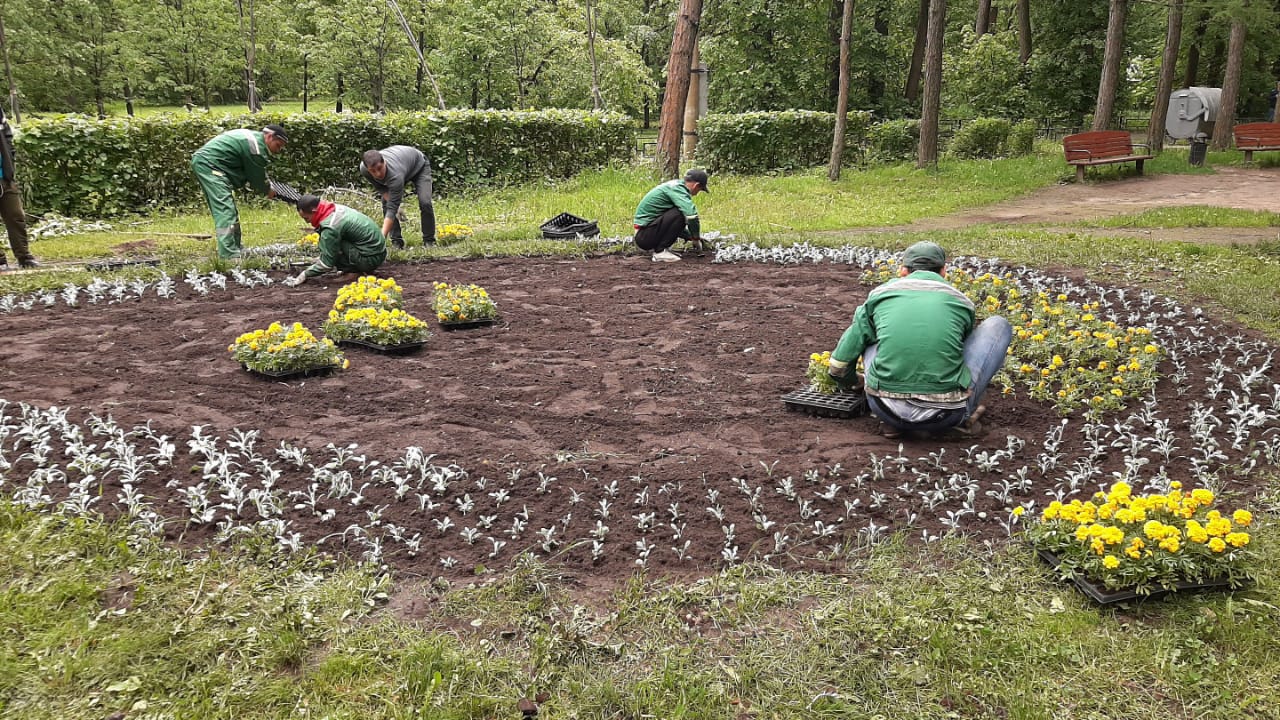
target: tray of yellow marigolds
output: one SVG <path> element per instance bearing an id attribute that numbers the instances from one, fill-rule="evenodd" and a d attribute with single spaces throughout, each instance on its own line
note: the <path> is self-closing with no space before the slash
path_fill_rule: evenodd
<path id="1" fill-rule="evenodd" d="M 865 415 L 868 411 L 865 395 L 860 391 L 841 388 L 835 379 L 829 375 L 830 352 L 812 353 L 806 375 L 810 385 L 785 395 L 781 398 L 787 410 L 802 412 L 811 415 L 826 417 L 850 418 Z"/>
<path id="2" fill-rule="evenodd" d="M 323 326 L 326 336 L 341 345 L 361 347 L 388 354 L 404 354 L 417 351 L 423 348 L 431 334 L 427 323 L 402 309 L 403 291 L 394 278 L 381 278 L 366 276 L 339 289 L 335 302 Z"/>
<path id="3" fill-rule="evenodd" d="M 456 330 L 483 327 L 493 325 L 498 319 L 497 306 L 485 289 L 474 284 L 452 284 L 437 282 L 434 287 L 433 309 L 442 328 L 446 330 Z"/>

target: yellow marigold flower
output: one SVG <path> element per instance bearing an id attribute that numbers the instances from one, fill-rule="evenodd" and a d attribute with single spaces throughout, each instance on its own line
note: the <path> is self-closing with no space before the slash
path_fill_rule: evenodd
<path id="1" fill-rule="evenodd" d="M 1103 541 L 1098 538 L 1094 538 L 1090 543 L 1091 550 L 1098 555 L 1103 555 L 1106 549 Z"/>
<path id="2" fill-rule="evenodd" d="M 1055 500 L 1049 504 L 1042 513 L 1042 519 L 1047 520 L 1054 520 L 1059 518 L 1063 506 L 1060 502 Z"/>
<path id="3" fill-rule="evenodd" d="M 1152 344 L 1146 344 L 1143 349 L 1144 353 L 1149 354 L 1153 354 L 1158 353 L 1159 349 L 1156 345 Z"/>
<path id="4" fill-rule="evenodd" d="M 1248 544 L 1250 540 L 1250 537 L 1248 533 L 1240 532 L 1234 532 L 1226 535 L 1225 540 L 1227 544 L 1237 548 L 1242 547 Z"/>
<path id="5" fill-rule="evenodd" d="M 1242 509 L 1234 511 L 1233 516 L 1233 520 L 1237 525 L 1244 526 L 1248 526 L 1251 524 L 1253 517 L 1249 511 Z"/>
<path id="6" fill-rule="evenodd" d="M 1192 491 L 1191 496 L 1198 502 L 1203 505 L 1211 504 L 1215 498 L 1214 494 L 1209 490 L 1202 488 L 1197 488 Z"/>
<path id="7" fill-rule="evenodd" d="M 1211 551 L 1215 553 L 1222 553 L 1226 548 L 1226 544 L 1224 540 L 1217 537 L 1209 539 L 1208 546 Z"/>
<path id="8" fill-rule="evenodd" d="M 1017 517 L 1021 517 L 1025 512 L 1025 508 L 1021 506 L 1017 506 L 1012 510 L 1012 514 Z"/>
<path id="9" fill-rule="evenodd" d="M 1168 537 L 1160 541 L 1159 547 L 1171 553 L 1175 553 L 1179 552 L 1181 546 L 1180 541 L 1177 537 Z"/>
<path id="10" fill-rule="evenodd" d="M 342 365 L 342 368 L 345 370 L 349 368 L 350 366 L 350 360 L 344 358 Z"/>
<path id="11" fill-rule="evenodd" d="M 1119 559 L 1112 555 L 1106 555 L 1102 561 L 1105 568 L 1112 569 L 1119 567 L 1120 563 Z"/>

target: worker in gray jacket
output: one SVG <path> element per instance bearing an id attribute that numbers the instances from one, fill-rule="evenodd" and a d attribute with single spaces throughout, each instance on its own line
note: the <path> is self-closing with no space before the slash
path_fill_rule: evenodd
<path id="1" fill-rule="evenodd" d="M 436 226 L 432 200 L 432 179 L 430 162 L 421 151 L 413 147 L 402 145 L 394 145 L 381 150 L 371 149 L 363 154 L 359 170 L 381 195 L 383 213 L 382 232 L 397 249 L 405 246 L 399 219 L 399 211 L 404 198 L 407 183 L 413 183 L 421 214 L 423 246 L 429 246 L 435 243 Z"/>

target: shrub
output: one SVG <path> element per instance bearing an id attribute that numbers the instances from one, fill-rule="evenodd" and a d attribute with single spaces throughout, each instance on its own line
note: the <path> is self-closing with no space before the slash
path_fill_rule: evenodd
<path id="1" fill-rule="evenodd" d="M 1002 156 L 1011 131 L 1011 124 L 1008 120 L 996 118 L 979 118 L 965 124 L 953 137 L 948 147 L 948 153 L 960 158 L 995 158 Z"/>
<path id="2" fill-rule="evenodd" d="M 364 183 L 358 175 L 359 152 L 401 143 L 421 148 L 431 160 L 435 190 L 446 193 L 465 187 L 505 184 L 570 176 L 584 169 L 629 160 L 635 146 L 633 121 L 621 114 L 560 110 L 522 112 L 484 111 L 405 112 L 385 115 L 316 113 L 215 116 L 202 113 L 94 120 L 81 116 L 62 116 L 24 121 L 14 142 L 24 176 L 37 180 L 26 187 L 26 201 L 34 212 L 51 211 L 83 217 L 114 215 L 165 206 L 197 204 L 201 195 L 189 168 L 191 154 L 206 141 L 226 129 L 281 123 L 287 128 L 291 143 L 271 164 L 271 175 L 305 190 Z"/>
<path id="3" fill-rule="evenodd" d="M 698 162 L 712 171 L 727 171 L 745 173 L 798 170 L 824 165 L 829 162 L 835 125 L 835 113 L 797 110 L 778 112 L 755 112 L 736 114 L 709 114 L 699 121 Z M 842 163 L 849 164 L 855 161 L 863 143 L 870 116 L 868 112 L 852 111 L 847 114 L 846 147 Z"/>
<path id="4" fill-rule="evenodd" d="M 919 137 L 919 120 L 901 119 L 882 122 L 871 126 L 867 134 L 867 147 L 871 159 L 878 162 L 897 162 L 912 159 L 916 153 Z"/>
<path id="5" fill-rule="evenodd" d="M 1033 153 L 1037 129 L 1036 123 L 1031 120 L 1024 120 L 1012 126 L 1009 134 L 1007 151 L 1012 156 L 1026 155 Z"/>

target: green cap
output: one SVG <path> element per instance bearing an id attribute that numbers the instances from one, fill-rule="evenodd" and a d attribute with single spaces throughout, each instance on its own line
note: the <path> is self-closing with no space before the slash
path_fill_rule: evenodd
<path id="1" fill-rule="evenodd" d="M 922 241 L 912 245 L 904 252 L 901 265 L 913 271 L 922 270 L 937 272 L 942 269 L 945 264 L 946 257 L 944 249 L 935 243 L 927 241 Z"/>

